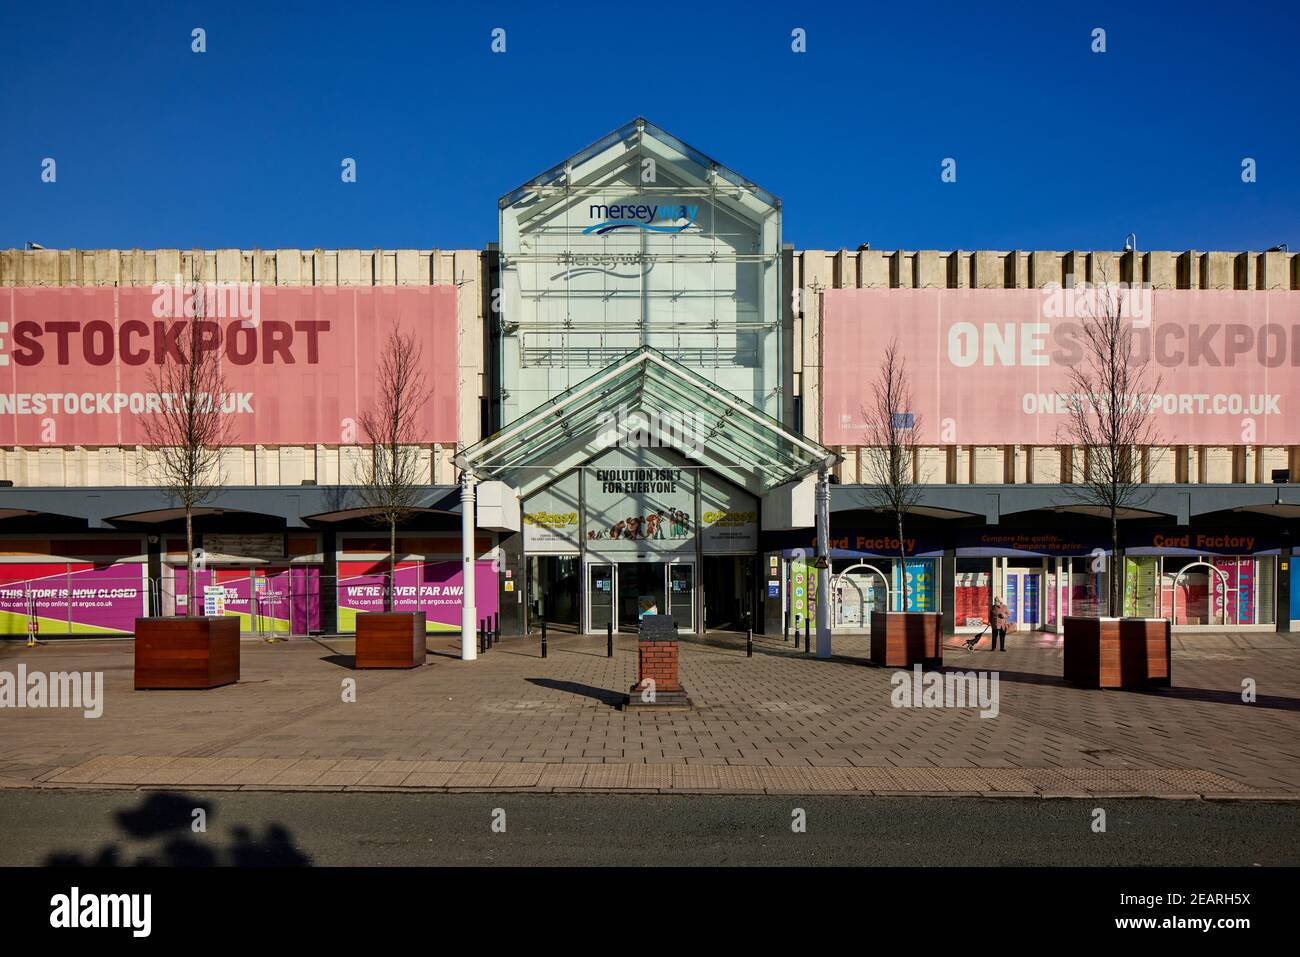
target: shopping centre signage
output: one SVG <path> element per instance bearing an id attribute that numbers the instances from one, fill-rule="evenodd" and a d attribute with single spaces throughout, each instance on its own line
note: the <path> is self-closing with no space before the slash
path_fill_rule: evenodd
<path id="1" fill-rule="evenodd" d="M 694 223 L 700 208 L 698 204 L 682 203 L 667 199 L 656 203 L 630 201 L 612 204 L 590 204 L 587 215 L 595 222 L 583 230 L 583 234 L 605 235 L 619 229 L 637 229 L 654 232 L 683 232 Z"/>
<path id="2" fill-rule="evenodd" d="M 916 408 L 907 410 L 919 419 L 921 444 L 1056 444 L 1068 440 L 1070 370 L 1084 360 L 1083 325 L 1105 300 L 1105 292 L 1071 293 L 1058 289 L 834 289 L 824 294 L 824 443 L 855 446 L 867 442 L 864 414 L 884 344 L 896 338 L 908 368 Z M 1149 361 L 1149 390 L 1130 399 L 1148 410 L 1166 443 L 1193 433 L 1202 444 L 1300 444 L 1300 427 L 1293 408 L 1300 399 L 1300 293 L 1288 291 L 1158 290 L 1120 290 L 1136 356 Z"/>
<path id="3" fill-rule="evenodd" d="M 360 444 L 359 416 L 374 400 L 375 372 L 390 330 L 399 324 L 418 339 L 431 396 L 418 425 L 422 442 L 455 442 L 457 437 L 456 349 L 455 287 L 448 286 L 376 287 L 258 287 L 256 297 L 176 293 L 169 283 L 150 287 L 20 287 L 0 290 L 0 445 L 120 445 L 146 442 L 143 420 L 175 405 L 177 396 L 155 391 L 157 371 L 162 364 L 185 362 L 183 344 L 189 323 L 197 323 L 198 349 L 218 354 L 228 391 L 203 399 L 232 418 L 235 442 L 267 444 Z"/>

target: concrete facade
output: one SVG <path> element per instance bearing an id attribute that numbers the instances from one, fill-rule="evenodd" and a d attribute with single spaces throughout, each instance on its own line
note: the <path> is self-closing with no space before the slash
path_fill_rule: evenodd
<path id="1" fill-rule="evenodd" d="M 787 322 L 789 341 L 785 394 L 796 398 L 800 411 L 796 425 L 809 439 L 821 440 L 821 291 L 833 288 L 1037 288 L 1077 280 L 1139 281 L 1158 289 L 1300 289 L 1300 254 L 1281 252 L 1067 251 L 787 250 Z M 455 284 L 458 290 L 459 446 L 469 446 L 483 437 L 483 407 L 493 387 L 490 339 L 492 252 L 475 250 L 176 250 L 9 250 L 0 250 L 0 287 L 77 285 L 144 286 L 198 273 L 205 281 L 324 286 Z M 1064 447 L 1008 444 L 997 446 L 940 445 L 922 450 L 915 467 L 918 479 L 932 485 L 1053 485 L 1070 482 L 1078 465 L 1078 451 Z M 53 446 L 0 448 L 0 479 L 27 488 L 73 488 L 148 485 L 148 450 L 139 446 Z M 1300 474 L 1300 446 L 1222 446 L 1176 445 L 1144 455 L 1144 478 L 1157 484 L 1269 484 L 1275 469 Z M 357 448 L 337 445 L 291 446 L 252 445 L 229 449 L 225 468 L 228 484 L 242 486 L 335 485 L 348 480 Z M 426 451 L 430 485 L 449 485 L 457 480 L 453 446 L 431 444 Z M 858 481 L 859 449 L 842 445 L 835 478 L 846 484 Z"/>

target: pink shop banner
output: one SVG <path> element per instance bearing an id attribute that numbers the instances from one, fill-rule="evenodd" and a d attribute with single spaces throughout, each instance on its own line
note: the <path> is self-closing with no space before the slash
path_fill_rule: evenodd
<path id="1" fill-rule="evenodd" d="M 457 561 L 431 561 L 419 563 L 399 563 L 395 576 L 393 610 L 399 612 L 422 611 L 426 613 L 426 631 L 431 632 L 460 631 L 464 591 L 461 563 Z M 340 633 L 354 632 L 357 613 L 382 612 L 386 563 L 369 561 L 340 561 L 339 566 L 338 597 L 338 625 Z M 479 619 L 490 619 L 499 609 L 498 576 L 491 561 L 477 561 L 475 565 L 475 611 Z"/>
<path id="2" fill-rule="evenodd" d="M 85 563 L 48 563 L 0 564 L 0 633 L 25 634 L 30 620 L 35 619 L 39 635 L 133 633 L 135 619 L 147 613 L 147 590 L 143 564 L 128 562 L 100 565 Z"/>
<path id="3" fill-rule="evenodd" d="M 919 418 L 921 444 L 939 445 L 1016 443 L 1048 445 L 1064 442 L 1069 371 L 1082 357 L 1081 332 L 1099 293 L 1059 289 L 834 289 L 823 293 L 823 442 L 832 445 L 867 445 L 864 414 L 885 346 L 896 338 L 910 374 L 915 408 L 908 410 Z M 1149 357 L 1150 391 L 1133 399 L 1149 410 L 1164 443 L 1291 445 L 1300 442 L 1300 291 L 1121 290 L 1137 355 Z"/>
<path id="4" fill-rule="evenodd" d="M 183 362 L 180 338 L 189 323 L 198 322 L 200 348 L 219 354 L 227 388 L 221 396 L 206 397 L 233 419 L 235 442 L 247 444 L 353 444 L 363 442 L 358 417 L 375 402 L 375 372 L 390 332 L 398 324 L 420 342 L 426 383 L 432 394 L 420 422 L 420 441 L 455 442 L 457 435 L 456 291 L 454 286 L 346 287 L 333 286 L 263 287 L 251 284 L 159 285 L 152 287 L 17 287 L 0 289 L 0 445 L 119 445 L 145 442 L 142 420 L 156 414 L 175 398 L 156 390 L 151 375 L 161 364 Z"/>

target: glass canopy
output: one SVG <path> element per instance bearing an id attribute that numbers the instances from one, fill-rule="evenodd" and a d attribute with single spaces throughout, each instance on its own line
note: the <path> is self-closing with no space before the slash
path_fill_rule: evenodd
<path id="1" fill-rule="evenodd" d="M 557 475 L 615 446 L 630 445 L 668 447 L 757 495 L 834 463 L 838 456 L 821 445 L 784 429 L 781 424 L 697 373 L 646 345 L 554 397 L 497 433 L 462 451 L 455 461 L 480 479 L 502 480 L 526 494 L 553 480 Z"/>

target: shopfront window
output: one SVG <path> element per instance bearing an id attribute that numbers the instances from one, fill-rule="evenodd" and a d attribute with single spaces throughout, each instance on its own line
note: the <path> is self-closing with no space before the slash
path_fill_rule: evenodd
<path id="1" fill-rule="evenodd" d="M 1160 617 L 1160 591 L 1158 586 L 1160 575 L 1160 558 L 1153 556 L 1148 557 L 1125 557 L 1125 615 L 1129 617 L 1150 618 Z"/>
<path id="2" fill-rule="evenodd" d="M 1162 580 L 1162 596 L 1168 603 L 1164 613 L 1176 625 L 1217 625 L 1226 627 L 1273 623 L 1275 619 L 1276 559 L 1271 556 L 1198 556 L 1184 559 L 1165 558 Z"/>
<path id="3" fill-rule="evenodd" d="M 993 565 L 994 560 L 989 558 L 957 558 L 956 563 L 954 589 L 954 621 L 956 628 L 967 627 L 981 628 L 988 623 L 988 616 L 992 601 Z"/>
<path id="4" fill-rule="evenodd" d="M 835 606 L 833 626 L 849 629 L 865 628 L 869 626 L 872 612 L 886 611 L 890 607 L 888 582 L 893 569 L 890 560 L 875 558 L 851 558 L 832 560 L 833 584 L 835 591 Z"/>
<path id="5" fill-rule="evenodd" d="M 1069 558 L 1069 577 L 1068 586 L 1069 614 L 1081 617 L 1102 617 L 1108 614 L 1109 575 L 1106 570 L 1110 564 L 1107 556 Z"/>
<path id="6" fill-rule="evenodd" d="M 895 593 L 892 610 L 898 610 L 901 604 L 902 610 L 916 612 L 932 612 L 936 610 L 937 604 L 936 594 L 937 590 L 936 563 L 934 559 L 907 559 L 905 565 L 900 562 L 893 563 L 892 578 L 892 588 Z"/>

